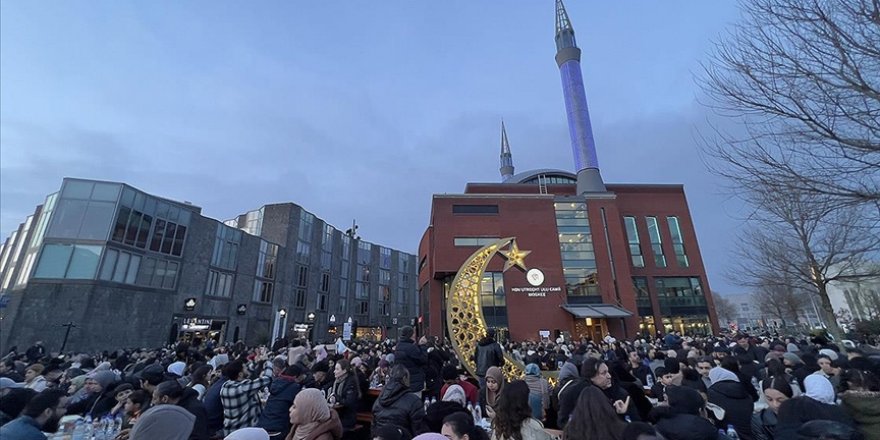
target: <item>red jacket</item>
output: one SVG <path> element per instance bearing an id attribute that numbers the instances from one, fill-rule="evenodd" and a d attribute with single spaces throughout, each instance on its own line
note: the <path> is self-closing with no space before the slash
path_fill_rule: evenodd
<path id="1" fill-rule="evenodd" d="M 461 380 L 458 380 L 455 384 L 461 386 L 464 390 L 467 401 L 473 405 L 478 404 L 479 400 L 479 392 L 478 388 L 469 382 Z M 441 389 L 440 394 L 441 398 L 445 394 L 450 384 L 444 384 Z"/>

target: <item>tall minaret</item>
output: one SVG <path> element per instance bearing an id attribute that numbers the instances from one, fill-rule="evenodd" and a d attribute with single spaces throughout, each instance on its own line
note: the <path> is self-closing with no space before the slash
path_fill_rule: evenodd
<path id="1" fill-rule="evenodd" d="M 555 59 L 560 70 L 572 148 L 577 174 L 577 193 L 605 192 L 606 189 L 600 174 L 580 65 L 581 50 L 576 45 L 574 31 L 564 6 L 561 0 L 556 0 L 556 29 L 555 40 L 557 48 Z"/>
<path id="2" fill-rule="evenodd" d="M 512 156 L 509 145 L 505 127 L 503 120 L 501 121 L 501 147 L 500 162 L 501 164 L 500 171 L 503 183 L 504 182 L 514 175 L 514 168 L 512 160 Z"/>

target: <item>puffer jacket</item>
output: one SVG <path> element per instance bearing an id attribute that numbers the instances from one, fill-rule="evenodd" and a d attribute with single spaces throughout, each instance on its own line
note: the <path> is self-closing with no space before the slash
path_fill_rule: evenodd
<path id="1" fill-rule="evenodd" d="M 880 440 L 880 392 L 858 391 L 847 391 L 842 396 L 843 406 L 847 413 L 856 421 L 858 429 L 862 432 L 866 440 Z"/>
<path id="2" fill-rule="evenodd" d="M 400 339 L 395 349 L 394 353 L 395 363 L 402 365 L 407 368 L 410 374 L 410 391 L 420 393 L 425 387 L 426 370 L 428 358 L 427 352 L 417 345 L 410 339 Z"/>
<path id="3" fill-rule="evenodd" d="M 742 383 L 731 380 L 724 380 L 711 385 L 708 390 L 708 401 L 721 407 L 725 410 L 725 416 L 719 428 L 724 428 L 728 425 L 733 425 L 740 438 L 744 440 L 752 440 L 751 419 L 754 406 L 752 399 Z"/>
<path id="4" fill-rule="evenodd" d="M 381 427 L 388 426 L 394 426 L 402 429 L 404 434 L 402 440 L 409 440 L 417 433 L 422 424 L 422 420 L 425 416 L 425 410 L 420 398 L 400 382 L 395 380 L 386 385 L 377 399 L 373 406 L 373 416 L 372 431 L 374 439 Z"/>
<path id="5" fill-rule="evenodd" d="M 356 376 L 352 374 L 348 374 L 340 383 L 334 383 L 331 389 L 332 393 L 335 397 L 336 406 L 334 408 L 337 412 L 344 431 L 347 432 L 353 430 L 356 424 L 357 410 L 357 406 L 360 399 L 359 387 L 358 386 Z"/>
<path id="6" fill-rule="evenodd" d="M 275 378 L 269 387 L 269 397 L 262 412 L 257 426 L 262 428 L 269 432 L 279 432 L 285 435 L 290 429 L 290 409 L 294 399 L 302 386 L 292 377 L 282 375 Z"/>

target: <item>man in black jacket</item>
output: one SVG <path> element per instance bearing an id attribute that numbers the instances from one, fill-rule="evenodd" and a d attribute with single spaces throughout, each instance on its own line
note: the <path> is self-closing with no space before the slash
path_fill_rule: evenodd
<path id="1" fill-rule="evenodd" d="M 204 405 L 198 398 L 198 393 L 193 388 L 183 388 L 177 380 L 171 380 L 160 383 L 156 388 L 153 394 L 153 406 L 164 404 L 169 404 L 176 405 L 186 410 L 195 417 L 195 423 L 189 438 L 192 440 L 209 440 L 207 412 Z"/>
<path id="2" fill-rule="evenodd" d="M 421 393 L 425 387 L 425 370 L 428 360 L 426 351 L 423 347 L 416 345 L 412 338 L 414 333 L 413 327 L 405 326 L 400 329 L 400 339 L 395 348 L 394 355 L 395 363 L 404 366 L 408 370 L 410 377 L 410 392 Z"/>
<path id="3" fill-rule="evenodd" d="M 486 372 L 489 368 L 494 366 L 499 367 L 503 366 L 504 362 L 503 352 L 500 345 L 495 340 L 495 330 L 490 328 L 487 332 L 486 336 L 480 340 L 474 354 L 474 359 L 476 366 L 476 373 L 479 383 L 481 392 L 486 388 L 485 380 Z"/>
<path id="4" fill-rule="evenodd" d="M 420 398 L 410 392 L 409 373 L 402 365 L 398 365 L 391 369 L 390 378 L 372 407 L 373 419 L 372 428 L 374 438 L 384 426 L 394 426 L 403 429 L 403 440 L 408 440 L 420 433 L 422 422 L 425 416 L 425 411 Z"/>

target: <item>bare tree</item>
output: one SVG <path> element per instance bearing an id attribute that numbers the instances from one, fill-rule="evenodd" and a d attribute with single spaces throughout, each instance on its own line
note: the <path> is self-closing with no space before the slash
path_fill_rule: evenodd
<path id="1" fill-rule="evenodd" d="M 716 130 L 717 135 L 706 140 L 704 149 L 712 159 L 709 165 L 713 171 L 730 179 L 737 189 L 746 189 L 758 186 L 827 197 L 827 202 L 836 206 L 867 205 L 872 208 L 864 214 L 880 218 L 880 0 L 823 1 L 819 0 L 745 0 L 740 3 L 744 16 L 728 37 L 719 42 L 713 56 L 704 66 L 702 85 L 709 97 L 708 104 L 720 114 L 731 118 L 744 129 L 739 134 Z"/>
<path id="2" fill-rule="evenodd" d="M 772 280 L 767 282 L 765 287 L 759 291 L 752 294 L 752 298 L 756 306 L 766 314 L 766 315 L 777 318 L 781 321 L 783 328 L 786 328 L 790 323 L 799 324 L 798 318 L 802 313 L 805 307 L 809 304 L 809 300 L 804 291 L 795 288 L 796 284 L 788 280 Z"/>
<path id="3" fill-rule="evenodd" d="M 716 313 L 717 316 L 722 323 L 722 327 L 726 327 L 727 323 L 733 321 L 738 315 L 738 310 L 735 304 L 729 299 L 713 291 L 712 295 Z"/>
<path id="4" fill-rule="evenodd" d="M 843 335 L 835 319 L 828 293 L 828 283 L 856 281 L 877 276 L 877 266 L 867 263 L 880 252 L 880 223 L 864 216 L 858 206 L 840 207 L 836 201 L 792 191 L 779 192 L 766 188 L 755 188 L 749 193 L 748 201 L 758 208 L 750 220 L 750 227 L 739 242 L 736 274 L 739 282 L 764 290 L 772 286 L 808 291 L 805 295 L 815 295 L 821 306 L 822 317 L 832 335 L 838 339 Z"/>

